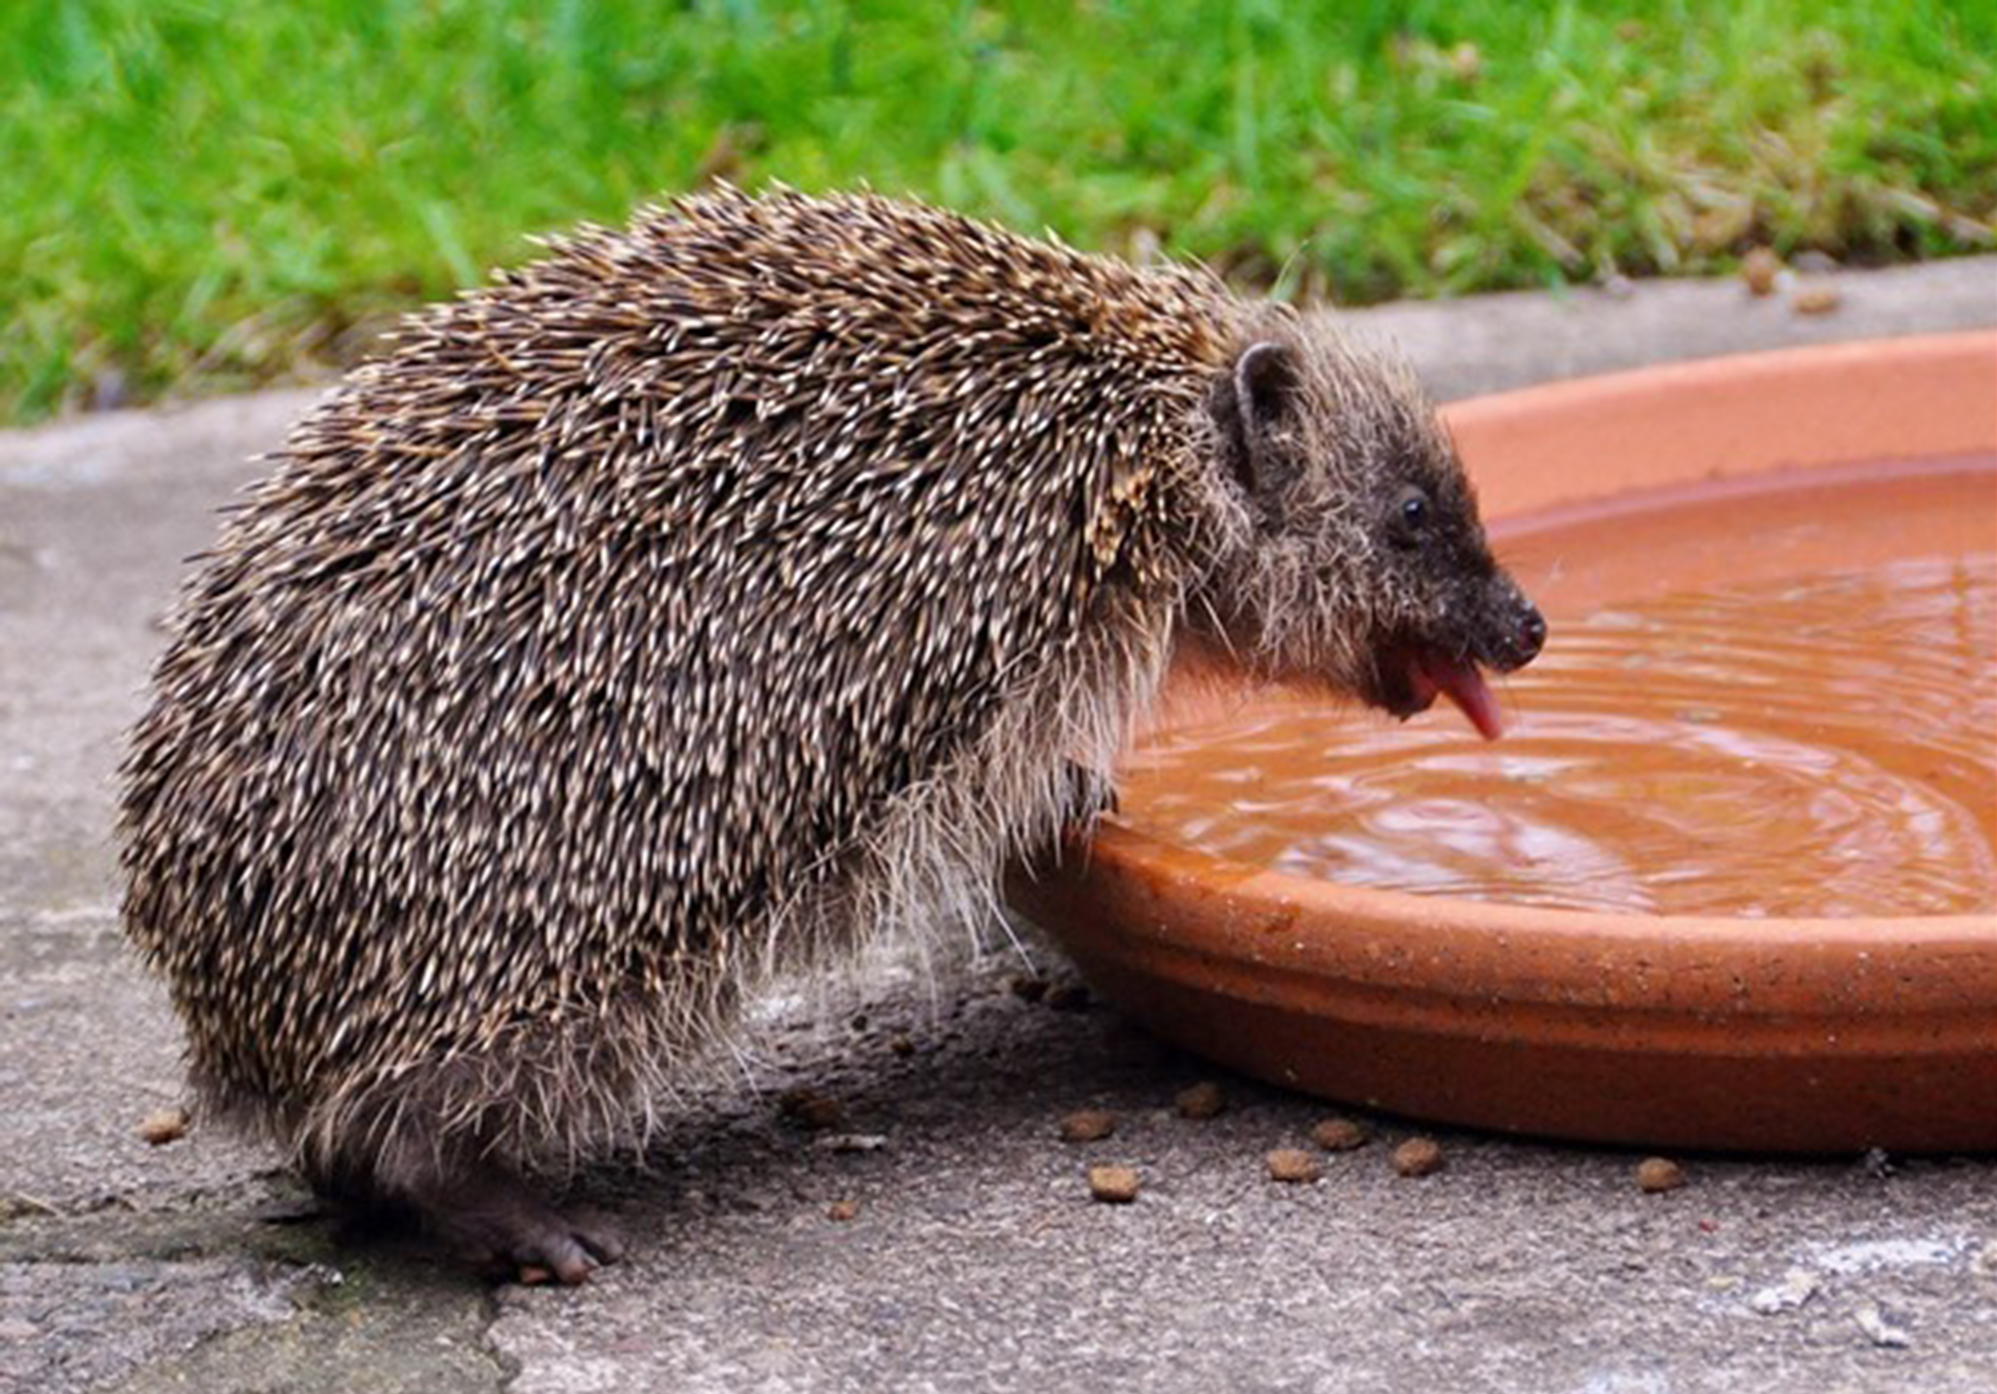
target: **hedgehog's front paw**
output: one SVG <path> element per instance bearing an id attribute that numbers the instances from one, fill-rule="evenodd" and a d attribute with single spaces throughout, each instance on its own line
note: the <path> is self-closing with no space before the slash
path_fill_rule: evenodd
<path id="1" fill-rule="evenodd" d="M 422 1197 L 418 1204 L 425 1227 L 467 1257 L 507 1269 L 523 1283 L 543 1283 L 553 1280 L 570 1286 L 584 1282 L 597 1267 L 620 1259 L 624 1245 L 613 1227 L 599 1215 L 559 1210 L 524 1181 L 498 1169 L 482 1169 Z"/>

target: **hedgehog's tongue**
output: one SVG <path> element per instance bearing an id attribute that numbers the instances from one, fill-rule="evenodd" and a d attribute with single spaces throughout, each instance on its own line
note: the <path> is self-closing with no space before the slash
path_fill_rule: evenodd
<path id="1" fill-rule="evenodd" d="M 1486 740 L 1497 740 L 1502 733 L 1503 725 L 1494 694 L 1473 662 L 1452 658 L 1437 650 L 1418 651 L 1409 658 L 1408 678 L 1418 703 L 1425 706 L 1438 692 L 1447 695 Z"/>

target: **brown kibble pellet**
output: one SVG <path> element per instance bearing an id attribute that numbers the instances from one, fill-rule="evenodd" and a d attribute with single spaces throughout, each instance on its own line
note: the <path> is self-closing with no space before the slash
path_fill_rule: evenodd
<path id="1" fill-rule="evenodd" d="M 1140 1190 L 1140 1180 L 1135 1168 L 1106 1165 L 1091 1167 L 1088 1172 L 1088 1182 L 1092 1198 L 1099 1202 L 1119 1204 L 1133 1202 Z"/>
<path id="2" fill-rule="evenodd" d="M 1430 1138 L 1418 1137 L 1407 1140 L 1393 1150 L 1391 1161 L 1397 1173 L 1405 1177 L 1425 1177 L 1442 1169 L 1445 1159 L 1440 1145 Z"/>
<path id="3" fill-rule="evenodd" d="M 1061 1117 L 1058 1127 L 1061 1140 L 1068 1142 L 1092 1142 L 1107 1138 L 1114 1133 L 1117 1121 L 1115 1114 L 1106 1110 L 1078 1110 Z"/>
<path id="4" fill-rule="evenodd" d="M 185 1109 L 177 1107 L 154 1110 L 142 1120 L 138 1130 L 139 1136 L 150 1145 L 159 1146 L 178 1140 L 186 1134 L 190 1117 Z"/>
<path id="5" fill-rule="evenodd" d="M 844 1108 L 839 1100 L 809 1089 L 796 1089 L 787 1092 L 779 1098 L 779 1109 L 784 1117 L 807 1129 L 820 1130 L 838 1126 L 844 1119 Z"/>
<path id="6" fill-rule="evenodd" d="M 1340 1116 L 1334 1116 L 1321 1121 L 1312 1128 L 1311 1137 L 1316 1144 L 1328 1151 L 1347 1151 L 1363 1146 L 1370 1140 L 1370 1133 L 1364 1125 L 1351 1119 Z"/>
<path id="7" fill-rule="evenodd" d="M 1321 1170 L 1315 1157 L 1307 1151 L 1297 1148 L 1281 1148 L 1269 1152 L 1265 1158 L 1269 1176 L 1275 1181 L 1289 1183 L 1310 1183 L 1319 1179 Z"/>
<path id="8" fill-rule="evenodd" d="M 1047 994 L 1049 985 L 1046 979 L 1035 976 L 1021 976 L 1010 979 L 1009 988 L 1013 995 L 1032 1004 L 1041 1001 Z"/>
<path id="9" fill-rule="evenodd" d="M 1180 1092 L 1175 1099 L 1176 1112 L 1182 1117 L 1194 1120 L 1210 1119 L 1223 1112 L 1226 1106 L 1225 1096 L 1218 1085 L 1209 1081 L 1196 1084 Z"/>
<path id="10" fill-rule="evenodd" d="M 1660 1157 L 1649 1157 L 1640 1162 L 1635 1170 L 1635 1178 L 1640 1189 L 1647 1193 L 1659 1193 L 1677 1189 L 1685 1185 L 1685 1174 L 1681 1165 L 1671 1159 Z"/>
<path id="11" fill-rule="evenodd" d="M 859 1211 L 858 1203 L 851 1200 L 837 1200 L 830 1203 L 827 1208 L 828 1218 L 836 1222 L 847 1222 L 856 1218 Z"/>
<path id="12" fill-rule="evenodd" d="M 1791 298 L 1791 306 L 1798 315 L 1820 315 L 1829 313 L 1837 309 L 1841 303 L 1841 295 L 1835 287 L 1821 284 L 1800 287 Z"/>
<path id="13" fill-rule="evenodd" d="M 889 1048 L 894 1055 L 905 1058 L 911 1056 L 915 1053 L 915 1045 L 912 1039 L 906 1035 L 896 1035 L 889 1041 Z"/>
<path id="14" fill-rule="evenodd" d="M 1775 290 L 1778 278 L 1783 268 L 1781 259 L 1771 248 L 1757 247 L 1750 250 L 1742 260 L 1740 271 L 1743 280 L 1750 292 L 1758 297 L 1771 295 Z"/>

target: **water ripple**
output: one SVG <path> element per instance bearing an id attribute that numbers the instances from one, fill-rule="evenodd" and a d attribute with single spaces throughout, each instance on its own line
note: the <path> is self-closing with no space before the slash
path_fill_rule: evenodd
<path id="1" fill-rule="evenodd" d="M 1229 721 L 1175 731 L 1143 751 L 1124 780 L 1123 815 L 1138 826 L 1229 856 L 1342 882 L 1546 906 L 1678 914 L 1875 916 L 1966 913 L 1997 908 L 1997 552 L 1904 559 L 1896 562 L 1614 606 L 1557 627 L 1542 659 L 1506 685 L 1511 734 L 1490 746 L 1446 718 L 1394 726 L 1285 699 Z"/>

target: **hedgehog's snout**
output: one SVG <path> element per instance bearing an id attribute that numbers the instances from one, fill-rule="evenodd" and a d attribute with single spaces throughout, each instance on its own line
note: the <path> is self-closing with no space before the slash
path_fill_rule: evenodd
<path id="1" fill-rule="evenodd" d="M 1497 594 L 1487 613 L 1478 657 L 1491 668 L 1504 672 L 1516 670 L 1531 662 L 1543 648 L 1547 634 L 1547 626 L 1542 614 L 1515 583 L 1504 577 L 1495 588 Z"/>

